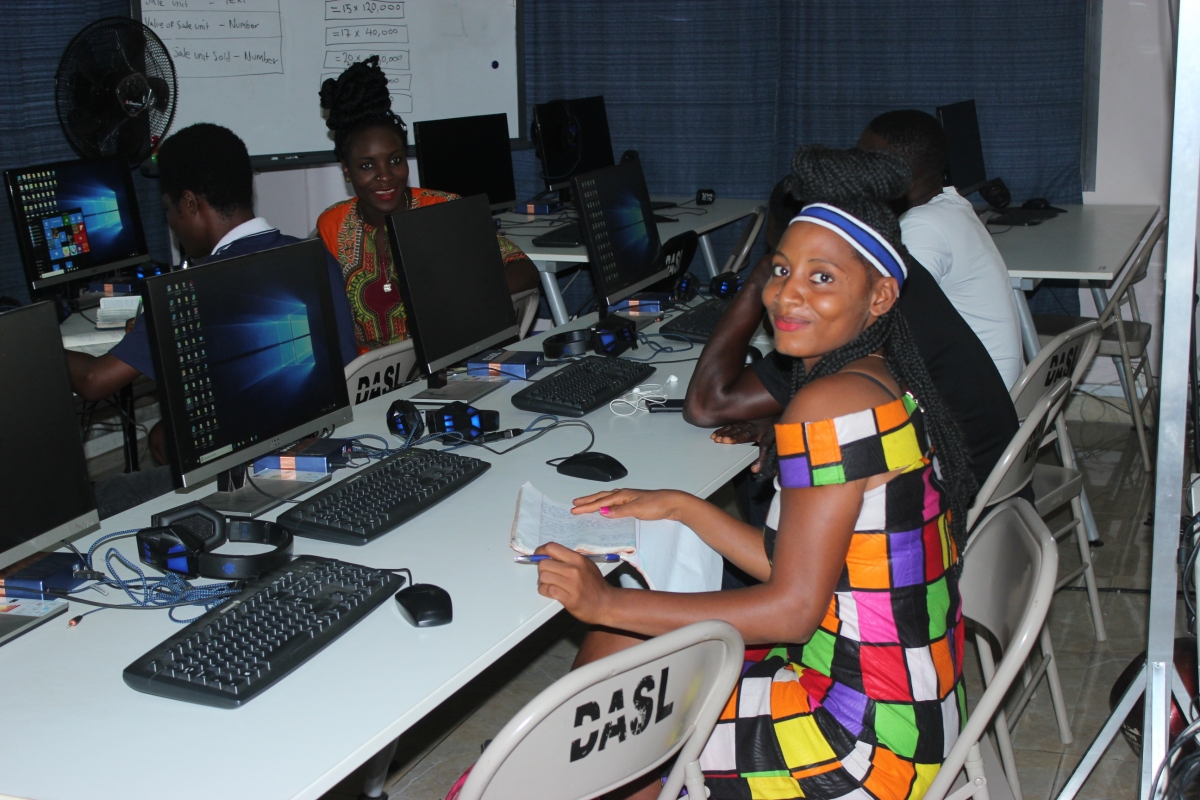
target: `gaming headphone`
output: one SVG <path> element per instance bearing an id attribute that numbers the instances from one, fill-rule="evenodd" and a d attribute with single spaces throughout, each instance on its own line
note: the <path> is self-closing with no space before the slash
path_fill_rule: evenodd
<path id="1" fill-rule="evenodd" d="M 189 578 L 200 577 L 222 580 L 250 580 L 283 565 L 290 560 L 293 547 L 293 537 L 290 531 L 277 523 L 254 519 L 230 519 L 197 501 L 152 516 L 152 527 L 140 530 L 136 535 L 138 554 L 142 562 L 165 573 L 172 572 Z M 224 554 L 212 552 L 227 542 L 245 542 L 271 545 L 274 549 L 263 553 L 247 555 Z"/>
<path id="2" fill-rule="evenodd" d="M 585 355 L 590 351 L 600 355 L 617 356 L 629 348 L 637 349 L 637 336 L 635 323 L 627 318 L 615 315 L 611 315 L 599 321 L 589 328 L 570 331 L 549 336 L 543 340 L 543 353 L 547 359 L 552 360 Z"/>
<path id="3" fill-rule="evenodd" d="M 424 424 L 420 410 L 410 400 L 402 400 L 393 401 L 386 415 L 386 422 L 389 429 L 397 436 L 405 440 L 421 438 L 424 428 Z"/>
<path id="4" fill-rule="evenodd" d="M 726 272 L 718 275 L 713 278 L 710 284 L 710 294 L 714 297 L 725 299 L 734 297 L 741 288 L 742 282 L 737 273 L 731 272 Z"/>
<path id="5" fill-rule="evenodd" d="M 556 360 L 569 357 L 586 355 L 589 351 L 594 349 L 593 332 L 589 329 L 581 329 L 550 335 L 543 340 L 543 353 L 547 359 Z"/>
<path id="6" fill-rule="evenodd" d="M 470 440 L 478 439 L 482 434 L 499 430 L 500 418 L 499 412 L 494 410 L 481 410 L 460 401 L 454 401 L 439 408 L 426 411 L 426 423 L 431 434 L 439 434 L 458 433 Z"/>

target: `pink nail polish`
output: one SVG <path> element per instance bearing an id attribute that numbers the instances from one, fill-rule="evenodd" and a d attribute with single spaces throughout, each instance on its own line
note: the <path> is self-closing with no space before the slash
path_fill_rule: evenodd
<path id="1" fill-rule="evenodd" d="M 610 508 L 608 507 L 601 507 L 599 512 L 603 515 L 606 515 L 610 513 Z"/>

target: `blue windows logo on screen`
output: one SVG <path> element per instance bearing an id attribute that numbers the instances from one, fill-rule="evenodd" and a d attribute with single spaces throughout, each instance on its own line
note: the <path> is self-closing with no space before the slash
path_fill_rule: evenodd
<path id="1" fill-rule="evenodd" d="M 301 306 L 300 311 L 286 316 L 271 324 L 275 330 L 278 342 L 277 352 L 279 360 L 279 367 L 302 366 L 312 367 L 315 363 L 307 311 Z"/>
<path id="2" fill-rule="evenodd" d="M 98 231 L 121 226 L 121 216 L 115 191 L 105 188 L 95 188 L 93 195 L 81 197 L 79 201 L 83 215 L 89 228 Z"/>

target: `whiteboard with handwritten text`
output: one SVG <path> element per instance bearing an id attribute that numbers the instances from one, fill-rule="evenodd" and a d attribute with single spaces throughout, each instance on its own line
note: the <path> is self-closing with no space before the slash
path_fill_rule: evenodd
<path id="1" fill-rule="evenodd" d="M 178 105 L 173 130 L 201 121 L 223 124 L 239 134 L 255 157 L 274 155 L 285 161 L 293 154 L 332 150 L 332 141 L 321 114 L 318 95 L 320 83 L 358 61 L 377 54 L 392 88 L 393 110 L 409 121 L 507 112 L 511 138 L 520 137 L 516 0 L 140 0 L 143 21 L 165 42 L 179 76 Z"/>

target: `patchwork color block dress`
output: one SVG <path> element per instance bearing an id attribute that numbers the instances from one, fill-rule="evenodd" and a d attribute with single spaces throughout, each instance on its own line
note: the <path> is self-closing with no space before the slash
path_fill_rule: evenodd
<path id="1" fill-rule="evenodd" d="M 919 800 L 956 739 L 966 715 L 962 672 L 963 628 L 957 586 L 949 567 L 958 559 L 949 526 L 947 504 L 935 483 L 921 413 L 909 394 L 885 405 L 824 421 L 776 426 L 779 466 L 776 489 L 834 485 L 903 469 L 902 474 L 866 492 L 841 576 L 823 622 L 806 644 L 747 651 L 747 666 L 700 760 L 712 798 L 853 798 L 857 800 Z M 772 558 L 780 512 L 780 495 L 776 492 L 763 535 L 768 557 Z"/>
<path id="2" fill-rule="evenodd" d="M 389 248 L 378 250 L 375 228 L 364 220 L 358 210 L 358 198 L 354 197 L 331 206 L 319 216 L 317 226 L 319 234 L 328 249 L 340 262 L 353 319 L 356 346 L 360 353 L 408 338 L 407 316 L 398 288 L 394 263 Z M 457 194 L 415 187 L 409 187 L 408 210 L 460 199 Z M 505 237 L 497 235 L 504 265 L 527 256 L 518 247 Z"/>

